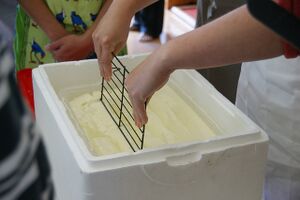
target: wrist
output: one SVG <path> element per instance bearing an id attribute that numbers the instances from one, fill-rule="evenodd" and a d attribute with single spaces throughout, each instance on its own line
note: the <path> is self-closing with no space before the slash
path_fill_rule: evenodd
<path id="1" fill-rule="evenodd" d="M 81 35 L 85 51 L 92 53 L 94 52 L 94 47 L 91 33 L 87 31 L 88 32 L 86 32 L 82 35 Z"/>
<path id="2" fill-rule="evenodd" d="M 172 52 L 170 47 L 167 43 L 166 45 L 162 45 L 156 53 L 157 53 L 158 57 L 158 65 L 156 66 L 163 66 L 158 69 L 162 73 L 170 74 L 176 70 L 176 66 L 174 62 L 173 63 L 174 59 L 172 59 Z"/>
<path id="3" fill-rule="evenodd" d="M 136 4 L 135 0 L 133 2 L 130 0 L 119 0 L 117 1 L 113 1 L 109 9 L 114 14 L 118 13 L 118 17 L 122 17 L 119 19 L 122 19 L 124 21 L 128 21 L 130 22 L 132 17 L 133 17 L 138 10 L 136 6 Z"/>
<path id="4" fill-rule="evenodd" d="M 55 30 L 57 31 L 53 30 L 45 31 L 47 36 L 48 36 L 51 41 L 53 42 L 65 36 L 69 35 L 69 33 L 64 29 L 62 30 Z"/>

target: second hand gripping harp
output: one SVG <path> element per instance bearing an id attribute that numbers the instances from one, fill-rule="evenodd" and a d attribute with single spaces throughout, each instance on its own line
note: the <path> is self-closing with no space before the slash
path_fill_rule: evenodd
<path id="1" fill-rule="evenodd" d="M 144 145 L 145 125 L 141 128 L 136 127 L 135 124 L 134 119 L 131 113 L 132 111 L 132 106 L 129 100 L 128 96 L 128 92 L 125 86 L 125 77 L 130 73 L 114 53 L 113 55 L 114 59 L 112 61 L 112 76 L 111 81 L 107 82 L 102 77 L 101 91 L 101 95 L 100 100 L 110 116 L 133 151 L 135 152 L 143 149 Z"/>

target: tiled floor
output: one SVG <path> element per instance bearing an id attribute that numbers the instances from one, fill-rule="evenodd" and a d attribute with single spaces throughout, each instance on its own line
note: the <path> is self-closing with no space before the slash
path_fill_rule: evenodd
<path id="1" fill-rule="evenodd" d="M 177 36 L 187 32 L 193 30 L 193 27 L 191 27 L 185 23 L 181 20 L 175 15 L 168 10 L 165 10 L 164 21 L 163 33 L 161 35 L 159 39 L 153 40 L 155 41 L 145 43 L 139 42 L 140 33 L 136 32 L 130 32 L 129 35 L 127 43 L 128 49 L 128 54 L 137 54 L 142 53 L 151 52 L 159 47 L 160 45 Z"/>

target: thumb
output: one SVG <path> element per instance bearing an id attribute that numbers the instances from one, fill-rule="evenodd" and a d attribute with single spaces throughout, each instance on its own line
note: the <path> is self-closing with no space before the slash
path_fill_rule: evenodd
<path id="1" fill-rule="evenodd" d="M 58 40 L 46 45 L 45 48 L 47 51 L 53 51 L 57 50 L 61 47 L 62 43 L 62 40 L 60 39 Z"/>

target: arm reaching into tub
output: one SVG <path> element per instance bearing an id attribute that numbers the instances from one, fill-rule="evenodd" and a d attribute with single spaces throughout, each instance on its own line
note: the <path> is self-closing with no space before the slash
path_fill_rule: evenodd
<path id="1" fill-rule="evenodd" d="M 251 17 L 245 5 L 220 18 L 208 24 L 197 29 L 172 40 L 161 47 L 153 53 L 144 61 L 130 73 L 126 80 L 126 84 L 133 107 L 133 113 L 137 127 L 140 127 L 148 121 L 144 104 L 149 98 L 167 82 L 171 73 L 178 69 L 195 69 L 215 67 L 236 63 L 270 58 L 282 55 L 283 52 L 279 36 L 278 36 Z"/>
<path id="2" fill-rule="evenodd" d="M 249 13 L 245 5 L 212 22 L 179 37 L 163 45 L 136 68 L 131 72 L 126 81 L 126 86 L 129 92 L 129 96 L 133 106 L 133 113 L 137 127 L 140 127 L 148 121 L 145 108 L 145 102 L 159 89 L 167 82 L 171 73 L 177 69 L 190 69 L 216 67 L 228 64 L 239 63 L 243 61 L 248 61 L 264 59 L 278 56 L 282 54 L 282 48 L 280 40 L 278 36 L 254 19 Z M 111 76 L 111 68 L 110 64 L 111 58 L 111 52 L 115 52 L 119 50 L 125 42 L 128 35 L 129 25 L 131 19 L 137 8 L 141 8 L 141 1 L 133 0 L 126 4 L 127 0 L 121 0 L 113 2 L 101 24 L 108 28 L 104 30 L 96 29 L 93 35 L 94 44 L 100 64 L 100 72 L 107 81 Z"/>
<path id="3" fill-rule="evenodd" d="M 104 17 L 98 25 L 93 35 L 94 48 L 98 58 L 100 73 L 106 80 L 110 79 L 112 72 L 111 65 L 112 55 L 112 51 L 116 54 L 125 46 L 128 35 L 130 23 L 131 19 L 137 11 L 155 2 L 157 0 L 118 0 L 113 2 Z"/>

